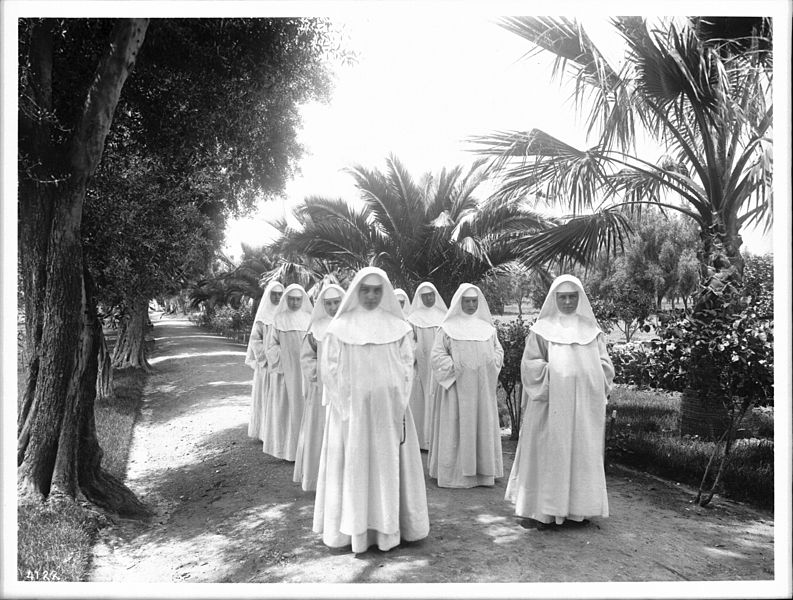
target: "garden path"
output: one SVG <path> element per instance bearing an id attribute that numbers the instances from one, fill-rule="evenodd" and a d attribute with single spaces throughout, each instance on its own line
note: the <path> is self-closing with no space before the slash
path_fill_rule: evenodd
<path id="1" fill-rule="evenodd" d="M 199 329 L 186 320 L 155 320 L 156 343 L 151 362 L 155 370 L 145 389 L 142 412 L 134 434 L 126 483 L 157 511 L 151 522 L 119 521 L 101 531 L 94 552 L 90 581 L 124 584 L 135 582 L 310 582 L 314 583 L 499 582 L 592 582 L 770 580 L 774 578 L 773 514 L 716 497 L 712 509 L 695 506 L 689 489 L 609 464 L 607 473 L 611 518 L 593 519 L 589 526 L 548 531 L 521 529 L 504 497 L 506 477 L 493 488 L 462 490 L 441 489 L 427 478 L 427 491 L 431 529 L 428 539 L 384 552 L 372 549 L 361 555 L 327 549 L 311 530 L 313 496 L 292 483 L 293 464 L 262 454 L 261 445 L 246 437 L 252 371 L 243 363 L 245 346 Z M 510 471 L 516 443 L 504 439 L 505 475 Z"/>

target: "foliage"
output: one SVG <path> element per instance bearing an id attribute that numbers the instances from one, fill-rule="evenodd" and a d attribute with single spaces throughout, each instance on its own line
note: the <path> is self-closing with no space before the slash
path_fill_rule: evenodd
<path id="1" fill-rule="evenodd" d="M 521 363 L 526 339 L 531 323 L 526 323 L 520 317 L 508 322 L 495 321 L 498 339 L 504 351 L 504 362 L 498 377 L 501 386 L 505 393 L 505 401 L 509 414 L 511 426 L 511 439 L 518 440 L 520 428 L 522 422 L 523 394 L 521 379 Z"/>
<path id="2" fill-rule="evenodd" d="M 693 316 L 668 324 L 659 330 L 660 338 L 656 345 L 661 345 L 670 358 L 670 366 L 674 366 L 679 372 L 688 374 L 688 385 L 697 385 L 699 376 L 711 378 L 716 372 L 718 380 L 709 384 L 716 384 L 723 394 L 728 407 L 744 400 L 766 404 L 773 404 L 773 321 L 760 317 L 756 308 L 751 305 L 742 304 L 736 307 L 729 304 L 720 310 L 710 309 L 701 316 Z M 699 356 L 707 359 L 706 366 L 692 360 L 692 348 L 700 349 Z"/>
<path id="3" fill-rule="evenodd" d="M 354 205 L 342 199 L 310 197 L 294 213 L 299 226 L 292 228 L 283 220 L 276 225 L 282 234 L 271 249 L 286 257 L 300 255 L 327 261 L 331 265 L 357 270 L 371 264 L 384 268 L 395 285 L 412 294 L 421 281 L 432 281 L 448 303 L 460 282 L 477 282 L 491 269 L 516 258 L 509 241 L 521 231 L 537 231 L 547 226 L 549 221 L 522 207 L 518 201 L 480 202 L 475 195 L 489 174 L 480 160 L 466 169 L 461 165 L 434 175 L 426 173 L 417 182 L 395 156 L 387 158 L 385 171 L 357 166 L 348 169 L 360 194 L 359 203 Z"/>
<path id="4" fill-rule="evenodd" d="M 653 297 L 640 287 L 631 283 L 625 282 L 621 284 L 610 281 L 607 285 L 602 286 L 598 295 L 594 295 L 590 299 L 596 319 L 605 332 L 609 332 L 615 326 L 623 332 L 626 342 L 630 342 L 632 337 L 640 328 L 646 331 L 650 331 L 650 316 L 655 303 Z"/>
<path id="5" fill-rule="evenodd" d="M 665 477 L 695 486 L 699 483 L 708 461 L 716 446 L 716 442 L 709 442 L 690 436 L 679 436 L 680 404 L 679 396 L 666 393 L 641 391 L 623 386 L 616 386 L 611 395 L 607 411 L 617 410 L 616 420 L 609 426 L 606 452 L 609 459 Z M 744 433 L 744 439 L 738 441 L 733 449 L 732 458 L 725 470 L 721 480 L 723 493 L 733 499 L 749 501 L 763 507 L 773 507 L 774 478 L 773 439 L 765 439 L 770 419 L 756 419 L 754 427 Z"/>
<path id="6" fill-rule="evenodd" d="M 774 289 L 773 254 L 766 254 L 761 256 L 747 255 L 745 261 L 743 295 L 756 312 L 759 319 L 773 319 L 774 310 L 773 303 Z"/>
<path id="7" fill-rule="evenodd" d="M 543 269 L 528 270 L 519 263 L 511 262 L 490 271 L 477 283 L 488 302 L 491 312 L 495 314 L 503 314 L 505 304 L 516 304 L 518 311 L 518 316 L 523 317 L 523 300 L 528 299 L 535 307 L 539 308 L 546 294 L 552 279 L 549 273 Z"/>
<path id="8" fill-rule="evenodd" d="M 740 228 L 754 222 L 770 227 L 772 216 L 772 118 L 771 21 L 767 18 L 661 18 L 652 23 L 641 17 L 615 17 L 611 22 L 625 43 L 624 63 L 616 71 L 578 23 L 568 18 L 506 17 L 499 24 L 532 44 L 532 55 L 546 51 L 555 57 L 554 75 L 570 75 L 576 107 L 587 111 L 587 134 L 595 143 L 581 150 L 536 128 L 525 132 L 498 132 L 472 139 L 481 154 L 491 156 L 502 177 L 500 196 L 532 198 L 568 209 L 582 225 L 568 228 L 571 220 L 538 235 L 546 242 L 534 245 L 528 235 L 522 258 L 526 264 L 570 255 L 569 248 L 579 248 L 578 262 L 590 262 L 601 250 L 617 250 L 630 228 L 627 222 L 612 218 L 623 207 L 634 209 L 646 203 L 681 212 L 696 221 L 704 245 L 699 259 L 702 275 L 709 266 L 741 283 Z M 647 139 L 655 144 L 659 154 L 640 154 L 638 141 Z M 722 250 L 727 262 L 717 260 Z"/>

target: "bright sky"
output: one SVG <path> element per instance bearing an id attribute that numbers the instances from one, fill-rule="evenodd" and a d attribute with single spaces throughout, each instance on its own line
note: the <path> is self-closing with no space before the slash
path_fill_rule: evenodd
<path id="1" fill-rule="evenodd" d="M 355 164 L 381 168 L 390 152 L 402 161 L 413 175 L 470 162 L 476 157 L 466 149 L 465 137 L 497 130 L 527 130 L 537 127 L 576 146 L 585 147 L 584 127 L 569 99 L 572 88 L 551 79 L 551 60 L 546 54 L 530 59 L 524 58 L 531 45 L 495 24 L 493 18 L 473 13 L 431 13 L 416 19 L 416 13 L 371 12 L 343 18 L 350 46 L 358 52 L 358 63 L 338 68 L 334 94 L 330 105 L 311 104 L 302 108 L 304 126 L 300 139 L 308 151 L 301 163 L 301 174 L 289 184 L 285 200 L 263 203 L 257 215 L 231 222 L 227 230 L 227 254 L 237 257 L 241 254 L 240 240 L 255 246 L 270 240 L 275 231 L 266 222 L 285 216 L 308 195 L 353 199 L 357 196 L 350 177 L 341 170 Z M 621 58 L 619 38 L 603 17 L 578 16 L 591 36 L 615 65 Z M 771 249 L 770 236 L 744 235 L 745 247 L 759 253 Z"/>

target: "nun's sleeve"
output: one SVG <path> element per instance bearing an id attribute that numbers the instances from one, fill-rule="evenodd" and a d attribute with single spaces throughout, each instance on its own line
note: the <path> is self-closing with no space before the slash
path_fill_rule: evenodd
<path id="1" fill-rule="evenodd" d="M 279 332 L 274 325 L 270 327 L 265 339 L 266 356 L 269 367 L 272 372 L 279 373 L 283 373 L 283 367 L 280 360 L 281 353 Z"/>
<path id="2" fill-rule="evenodd" d="M 499 341 L 496 333 L 494 333 L 492 337 L 493 351 L 494 361 L 496 369 L 500 371 L 503 365 L 504 357 L 504 353 L 503 348 Z"/>
<path id="3" fill-rule="evenodd" d="M 317 382 L 317 356 L 316 343 L 311 333 L 307 333 L 304 337 L 301 344 L 300 361 L 302 372 L 307 381 L 312 382 Z"/>
<path id="4" fill-rule="evenodd" d="M 260 321 L 256 321 L 252 329 L 250 341 L 250 344 L 256 360 L 261 367 L 266 366 L 267 360 L 265 349 L 265 325 Z"/>
<path id="5" fill-rule="evenodd" d="M 601 333 L 597 338 L 601 366 L 604 374 L 605 388 L 605 393 L 608 397 L 613 387 L 613 383 L 615 372 L 612 362 L 608 353 L 605 338 Z"/>
<path id="6" fill-rule="evenodd" d="M 547 341 L 531 330 L 527 337 L 521 363 L 521 377 L 524 390 L 529 400 L 541 402 L 548 402 L 549 396 L 548 353 Z"/>
<path id="7" fill-rule="evenodd" d="M 442 329 L 438 329 L 435 338 L 431 352 L 430 359 L 430 364 L 436 380 L 443 388 L 447 390 L 453 385 L 456 380 L 454 368 L 454 362 L 451 353 L 451 341 L 448 335 Z"/>

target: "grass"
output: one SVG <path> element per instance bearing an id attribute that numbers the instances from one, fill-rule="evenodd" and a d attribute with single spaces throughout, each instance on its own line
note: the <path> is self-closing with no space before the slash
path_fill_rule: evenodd
<path id="1" fill-rule="evenodd" d="M 702 440 L 695 436 L 680 436 L 678 432 L 680 399 L 678 394 L 639 390 L 623 386 L 616 386 L 609 401 L 608 411 L 617 410 L 616 420 L 608 429 L 607 458 L 670 479 L 698 487 L 715 443 Z M 720 493 L 735 500 L 746 501 L 764 508 L 772 508 L 774 495 L 773 469 L 773 410 L 757 409 L 742 425 L 742 438 L 735 442 L 730 460 L 722 477 Z"/>
<path id="2" fill-rule="evenodd" d="M 115 400 L 109 403 L 105 402 L 97 402 L 95 406 L 95 415 L 98 440 L 104 452 L 102 463 L 103 468 L 116 477 L 121 479 L 125 477 L 134 424 L 136 420 L 143 390 L 147 377 L 143 371 L 138 369 L 114 370 L 114 380 Z"/>
<path id="3" fill-rule="evenodd" d="M 22 581 L 84 581 L 90 566 L 91 549 L 98 529 L 97 515 L 79 504 L 59 502 L 55 505 L 47 501 L 42 504 L 27 504 L 18 506 L 18 541 L 17 578 Z M 122 480 L 125 476 L 133 429 L 138 412 L 147 375 L 142 371 L 134 368 L 114 371 L 115 400 L 107 403 L 97 402 L 95 406 L 95 415 L 98 440 L 104 452 L 101 465 L 109 472 Z"/>

